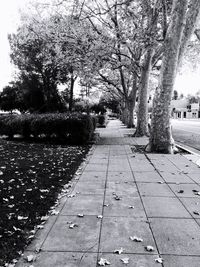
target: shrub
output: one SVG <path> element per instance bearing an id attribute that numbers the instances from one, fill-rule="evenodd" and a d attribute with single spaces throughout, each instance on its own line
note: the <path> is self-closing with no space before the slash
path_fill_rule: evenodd
<path id="1" fill-rule="evenodd" d="M 69 113 L 51 113 L 47 114 L 37 114 L 15 115 L 9 115 L 0 117 L 0 134 L 9 136 L 10 138 L 16 134 L 20 134 L 27 138 L 32 135 L 35 137 L 46 137 L 51 138 L 64 139 L 74 143 L 83 143 L 88 141 L 91 139 L 95 129 L 95 120 L 90 116 L 77 113 L 67 114 Z"/>
<path id="2" fill-rule="evenodd" d="M 106 127 L 107 121 L 106 116 L 104 115 L 98 115 L 98 126 L 101 127 Z"/>

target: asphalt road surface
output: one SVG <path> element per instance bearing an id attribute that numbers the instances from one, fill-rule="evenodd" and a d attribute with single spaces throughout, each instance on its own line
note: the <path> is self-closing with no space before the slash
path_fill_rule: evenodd
<path id="1" fill-rule="evenodd" d="M 174 120 L 176 119 L 172 120 L 172 129 L 174 140 L 186 145 L 196 149 L 200 151 L 200 119 L 196 120 L 185 120 L 187 119 L 181 120 Z"/>

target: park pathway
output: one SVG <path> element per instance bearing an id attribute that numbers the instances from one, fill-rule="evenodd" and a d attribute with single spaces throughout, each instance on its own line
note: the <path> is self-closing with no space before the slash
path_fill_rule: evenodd
<path id="1" fill-rule="evenodd" d="M 74 177 L 70 194 L 63 198 L 58 208 L 59 214 L 50 217 L 43 230 L 41 229 L 16 266 L 21 267 L 29 266 L 40 267 L 95 267 L 107 260 L 110 266 L 119 267 L 123 266 L 140 267 L 152 267 L 156 266 L 173 267 L 200 267 L 200 168 L 189 160 L 183 155 L 174 155 L 146 154 L 138 152 L 139 146 L 146 144 L 147 138 L 133 138 L 129 136 L 132 130 L 126 129 L 117 119 L 109 122 L 107 128 L 98 129 L 101 138 L 93 147 L 82 167 L 81 173 Z M 27 263 L 26 257 L 34 255 L 35 262 Z"/>

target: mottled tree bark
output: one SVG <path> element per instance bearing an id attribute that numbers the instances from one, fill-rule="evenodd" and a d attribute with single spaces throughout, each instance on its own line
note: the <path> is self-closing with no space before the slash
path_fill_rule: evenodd
<path id="1" fill-rule="evenodd" d="M 136 137 L 140 137 L 148 135 L 148 119 L 147 121 L 148 113 L 148 91 L 149 79 L 152 63 L 152 59 L 154 52 L 153 48 L 149 47 L 146 52 L 144 58 L 142 65 L 141 72 L 140 84 L 139 93 L 139 100 L 137 116 L 137 126 L 135 134 Z"/>
<path id="2" fill-rule="evenodd" d="M 163 153 L 173 153 L 173 146 L 174 144 L 171 131 L 170 118 L 170 106 L 172 94 L 178 63 L 179 54 L 181 45 L 181 41 L 183 34 L 186 19 L 186 15 L 188 4 L 188 0 L 175 0 L 172 12 L 171 19 L 167 32 L 164 44 L 164 51 L 161 70 L 160 76 L 159 85 L 155 93 L 153 105 L 152 119 L 151 124 L 151 133 L 149 143 L 147 147 L 147 151 Z"/>

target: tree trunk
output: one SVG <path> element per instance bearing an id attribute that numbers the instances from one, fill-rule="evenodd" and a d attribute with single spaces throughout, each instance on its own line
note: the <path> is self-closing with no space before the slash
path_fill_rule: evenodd
<path id="1" fill-rule="evenodd" d="M 173 153 L 173 140 L 171 131 L 170 118 L 170 106 L 173 88 L 176 74 L 177 70 L 179 53 L 181 44 L 181 40 L 183 33 L 185 22 L 187 8 L 188 4 L 188 0 L 176 0 L 172 12 L 171 19 L 164 44 L 164 51 L 161 70 L 159 84 L 158 88 L 156 90 L 154 99 L 153 104 L 153 108 L 151 126 L 151 133 L 149 143 L 147 147 L 147 151 L 163 153 Z"/>
<path id="2" fill-rule="evenodd" d="M 69 111 L 72 112 L 73 108 L 73 99 L 74 95 L 73 97 L 74 93 L 74 86 L 75 80 L 73 75 L 73 71 L 71 74 L 70 81 L 70 92 L 69 107 Z"/>
<path id="3" fill-rule="evenodd" d="M 135 127 L 134 120 L 134 111 L 136 100 L 136 95 L 137 89 L 138 88 L 134 87 L 131 92 L 129 96 L 128 107 L 129 112 L 128 123 L 128 128 L 133 128 Z"/>
<path id="4" fill-rule="evenodd" d="M 153 48 L 149 47 L 147 50 L 143 61 L 141 73 L 139 93 L 139 100 L 137 116 L 137 126 L 135 134 L 136 137 L 148 136 L 148 90 L 149 80 L 152 63 L 152 59 L 154 52 Z"/>

